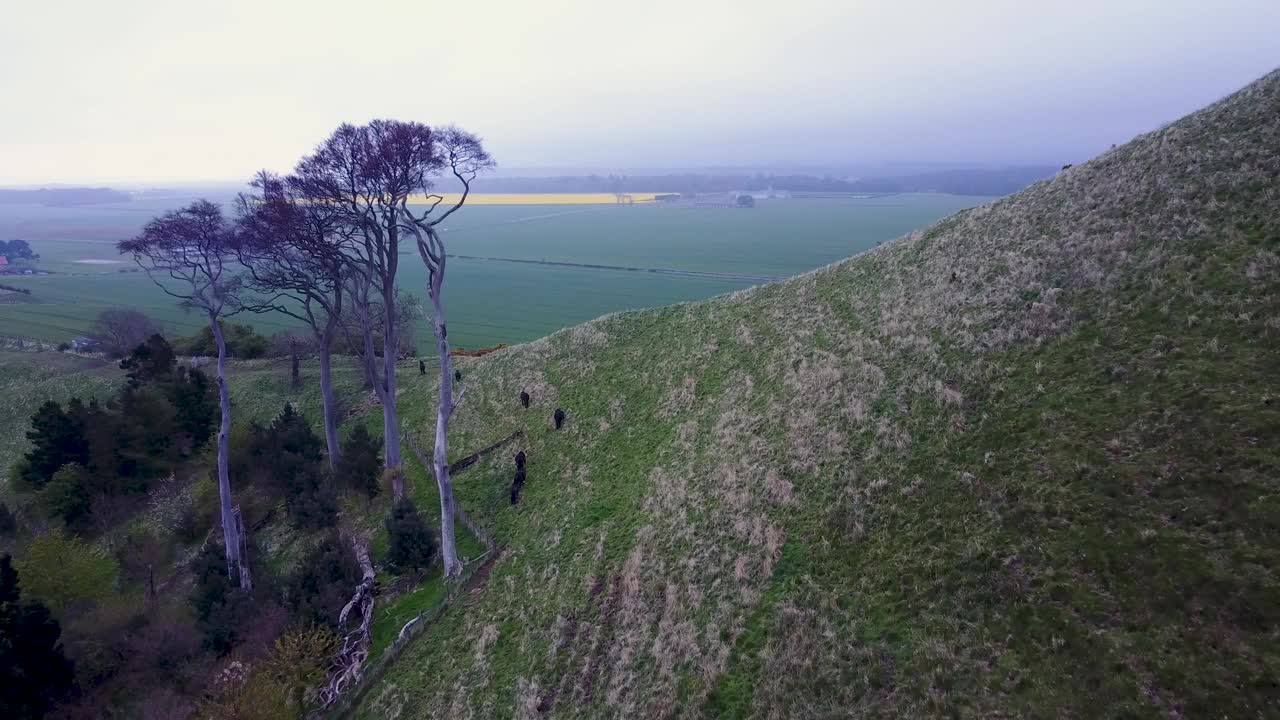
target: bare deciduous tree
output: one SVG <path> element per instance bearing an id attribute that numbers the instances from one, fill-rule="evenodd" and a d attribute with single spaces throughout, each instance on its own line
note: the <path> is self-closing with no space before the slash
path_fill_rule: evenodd
<path id="1" fill-rule="evenodd" d="M 374 388 L 375 378 L 379 377 L 383 354 L 384 323 L 386 315 L 380 297 L 376 296 L 357 301 L 360 292 L 352 285 L 344 294 L 349 303 L 342 313 L 342 341 L 339 345 L 341 351 L 357 356 L 368 388 Z M 423 314 L 420 304 L 415 297 L 398 289 L 393 317 L 398 360 L 413 356 L 416 351 L 416 322 Z"/>
<path id="2" fill-rule="evenodd" d="M 86 334 L 98 348 L 112 357 L 123 357 L 128 355 L 152 335 L 160 331 L 158 325 L 137 308 L 108 308 L 100 312 L 95 321 Z"/>
<path id="3" fill-rule="evenodd" d="M 242 195 L 239 200 L 239 217 L 236 247 L 238 259 L 247 268 L 247 283 L 258 296 L 247 303 L 253 311 L 278 311 L 300 320 L 309 328 L 319 362 L 323 421 L 330 468 L 334 468 L 340 457 L 338 434 L 338 411 L 332 385 L 331 362 L 334 344 L 341 326 L 344 303 L 344 244 L 351 238 L 338 213 L 327 204 L 306 202 L 290 189 L 290 181 L 263 172 L 252 183 L 259 195 Z M 295 388 L 298 382 L 298 336 L 289 339 Z"/>
<path id="4" fill-rule="evenodd" d="M 459 201 L 437 214 L 445 198 L 441 195 L 429 195 L 426 209 L 416 215 L 405 202 L 401 205 L 400 216 L 405 228 L 413 237 L 428 274 L 428 293 L 431 303 L 431 318 L 440 362 L 441 374 L 433 458 L 433 467 L 438 486 L 441 505 L 441 546 L 445 578 L 460 575 L 462 569 L 457 557 L 454 528 L 454 502 L 447 453 L 449 423 L 462 397 L 461 391 L 455 398 L 453 391 L 454 380 L 443 297 L 443 287 L 447 262 L 446 248 L 439 231 L 440 224 L 465 204 L 473 181 L 479 172 L 492 166 L 493 162 L 477 137 L 452 126 L 436 132 L 436 139 L 444 165 L 464 187 Z"/>
<path id="5" fill-rule="evenodd" d="M 308 332 L 295 329 L 285 329 L 272 335 L 270 352 L 274 357 L 288 358 L 290 362 L 290 372 L 291 388 L 298 389 L 302 386 L 300 369 L 302 357 L 306 354 L 310 353 L 314 346 L 313 339 Z"/>
<path id="6" fill-rule="evenodd" d="M 226 363 L 227 351 L 220 320 L 236 311 L 235 295 L 240 281 L 236 274 L 231 230 L 218 206 L 206 200 L 199 200 L 185 208 L 168 212 L 151 220 L 137 237 L 118 243 L 121 253 L 129 253 L 163 291 L 179 300 L 183 307 L 201 312 L 206 315 L 218 349 L 217 378 L 219 389 L 221 423 L 219 428 L 217 469 L 220 503 L 220 513 L 229 572 L 239 574 L 240 587 L 251 588 L 249 570 L 241 555 L 243 545 L 233 505 L 228 465 L 228 440 L 230 429 L 230 407 Z"/>
<path id="7" fill-rule="evenodd" d="M 419 123 L 377 120 L 362 126 L 343 124 L 312 153 L 300 162 L 290 180 L 290 188 L 307 203 L 319 205 L 338 216 L 354 237 L 346 246 L 350 285 L 360 325 L 362 353 L 375 375 L 373 385 L 383 409 L 384 422 L 385 464 L 391 474 L 394 497 L 403 497 L 403 478 L 399 470 L 402 463 L 396 401 L 396 363 L 399 352 L 395 315 L 397 305 L 395 281 L 398 272 L 401 225 L 400 212 L 411 196 L 427 191 L 430 176 L 443 166 L 431 128 Z M 383 317 L 382 365 L 367 360 L 376 356 L 370 312 L 378 300 Z"/>

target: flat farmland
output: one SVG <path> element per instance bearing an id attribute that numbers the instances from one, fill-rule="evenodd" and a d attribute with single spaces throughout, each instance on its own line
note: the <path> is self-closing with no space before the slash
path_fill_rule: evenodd
<path id="1" fill-rule="evenodd" d="M 964 208 L 983 203 L 987 198 L 923 194 L 869 198 L 760 201 L 754 209 L 682 208 L 653 205 L 473 205 L 449 219 L 444 232 L 452 256 L 445 288 L 454 345 L 472 347 L 527 341 L 610 312 L 702 299 L 809 270 L 860 252 Z M 31 296 L 0 295 L 0 334 L 60 342 L 82 334 L 100 310 L 119 305 L 140 307 L 178 334 L 189 334 L 203 326 L 202 318 L 182 311 L 142 273 L 130 272 L 132 261 L 115 254 L 113 241 L 133 235 L 161 206 L 139 208 L 39 208 L 25 215 L 11 207 L 0 210 L 0 237 L 28 238 L 52 275 L 3 278 L 2 283 L 31 289 Z M 426 274 L 411 247 L 404 247 L 399 283 L 406 291 L 424 297 Z M 251 315 L 240 320 L 269 333 L 295 324 L 283 315 Z M 418 346 L 426 352 L 432 343 L 424 321 L 417 330 Z"/>
<path id="2" fill-rule="evenodd" d="M 713 272 L 790 276 L 842 259 L 958 211 L 985 202 L 988 198 L 934 194 L 908 194 L 873 198 L 760 200 L 754 209 L 685 208 L 656 205 L 563 207 L 467 207 L 446 221 L 446 236 L 451 254 Z"/>

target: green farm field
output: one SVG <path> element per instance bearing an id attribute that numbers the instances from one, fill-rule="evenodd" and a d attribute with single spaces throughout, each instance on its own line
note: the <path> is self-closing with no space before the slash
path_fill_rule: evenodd
<path id="1" fill-rule="evenodd" d="M 463 209 L 445 227 L 453 259 L 445 287 L 455 345 L 477 347 L 530 340 L 611 312 L 703 299 L 823 266 L 988 199 L 927 193 L 869 198 L 763 201 L 753 210 L 643 206 L 476 206 Z M 114 250 L 114 241 L 134 235 L 149 218 L 167 207 L 163 201 L 149 200 L 138 205 L 55 208 L 16 206 L 0 208 L 0 237 L 23 237 L 33 244 L 48 275 L 6 278 L 5 283 L 31 289 L 31 296 L 0 295 L 0 334 L 58 342 L 81 335 L 101 309 L 120 305 L 140 307 L 179 335 L 202 328 L 202 318 L 187 314 Z M 425 271 L 407 246 L 399 280 L 403 289 L 420 297 L 425 294 Z M 242 318 L 268 334 L 294 323 L 280 314 Z M 416 337 L 424 351 L 431 344 L 428 329 L 423 322 Z"/>

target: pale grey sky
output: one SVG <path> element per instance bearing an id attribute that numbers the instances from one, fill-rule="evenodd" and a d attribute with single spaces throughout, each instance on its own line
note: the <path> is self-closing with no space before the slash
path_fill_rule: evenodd
<path id="1" fill-rule="evenodd" d="M 686 167 L 704 165 L 831 165 L 896 161 L 947 161 L 1020 164 L 1075 162 L 1225 95 L 1280 64 L 1280 0 L 1077 0 L 1051 3 L 1034 0 L 638 0 L 476 0 L 470 3 L 435 0 L 228 0 L 217 2 L 178 0 L 3 0 L 0 10 L 0 183 L 223 180 L 248 178 L 259 167 L 286 170 L 341 122 L 387 117 L 460 125 L 480 134 L 503 166 Z"/>

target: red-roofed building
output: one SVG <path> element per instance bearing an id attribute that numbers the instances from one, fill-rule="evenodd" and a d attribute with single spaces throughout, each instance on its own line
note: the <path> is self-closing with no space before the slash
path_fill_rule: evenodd
<path id="1" fill-rule="evenodd" d="M 0 268 L 5 268 L 8 264 L 7 258 L 4 256 L 0 255 Z"/>

